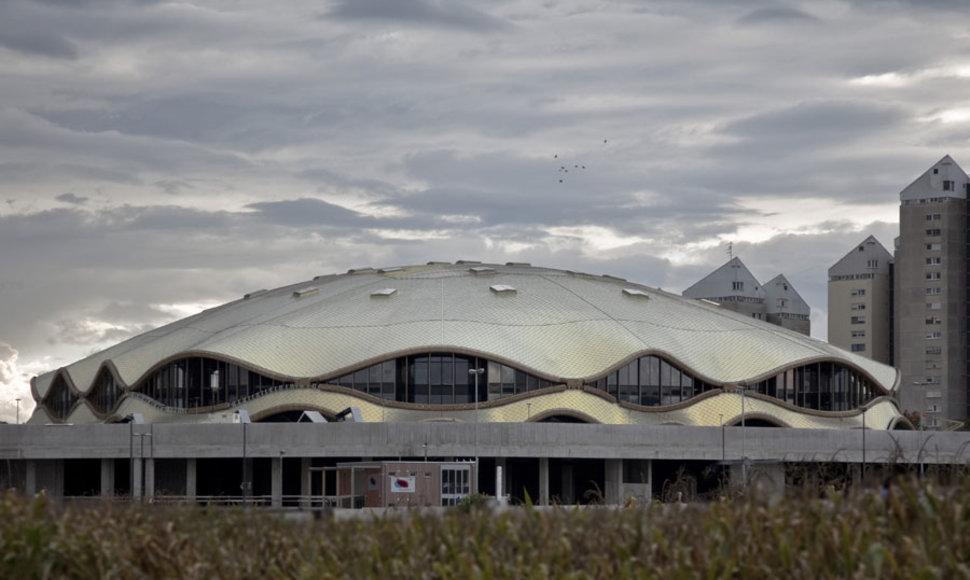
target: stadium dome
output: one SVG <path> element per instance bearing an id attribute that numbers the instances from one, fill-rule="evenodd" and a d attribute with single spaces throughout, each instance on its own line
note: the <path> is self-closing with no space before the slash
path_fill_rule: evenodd
<path id="1" fill-rule="evenodd" d="M 731 425 L 745 420 L 751 425 L 815 428 L 867 427 L 885 429 L 907 426 L 893 398 L 899 380 L 895 369 L 777 326 L 730 312 L 711 302 L 689 299 L 616 278 L 511 263 L 500 265 L 462 261 L 380 269 L 362 268 L 272 290 L 262 290 L 130 339 L 87 358 L 32 380 L 32 394 L 38 404 L 31 423 L 112 423 L 138 412 L 149 422 L 219 422 L 244 409 L 254 421 L 287 421 L 313 410 L 332 420 L 348 408 L 365 422 L 444 421 L 489 422 L 564 421 L 617 424 Z"/>

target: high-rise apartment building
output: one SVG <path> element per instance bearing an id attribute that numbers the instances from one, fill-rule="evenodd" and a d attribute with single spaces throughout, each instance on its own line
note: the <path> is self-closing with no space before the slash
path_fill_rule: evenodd
<path id="1" fill-rule="evenodd" d="M 891 265 L 894 256 L 873 236 L 869 236 L 849 252 L 828 270 L 828 342 L 845 350 L 888 364 L 893 364 L 891 321 L 892 317 L 892 286 Z"/>
<path id="2" fill-rule="evenodd" d="M 897 240 L 894 270 L 895 363 L 901 374 L 900 405 L 905 410 L 919 413 L 926 427 L 945 427 L 950 421 L 965 421 L 968 415 L 967 288 L 968 237 L 967 232 L 967 194 L 970 178 L 951 157 L 945 156 L 900 193 L 900 234 Z"/>
<path id="3" fill-rule="evenodd" d="M 766 284 L 762 285 L 747 268 L 739 258 L 733 257 L 726 263 L 684 291 L 683 296 L 717 302 L 724 308 L 775 324 L 810 336 L 810 308 L 786 278 L 782 275 L 778 275 Z"/>

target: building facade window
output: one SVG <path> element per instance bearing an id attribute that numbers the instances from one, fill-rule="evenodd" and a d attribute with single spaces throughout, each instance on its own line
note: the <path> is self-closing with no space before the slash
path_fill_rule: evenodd
<path id="1" fill-rule="evenodd" d="M 939 265 L 943 262 L 942 261 L 941 257 L 927 257 L 924 262 L 928 265 Z"/>
<path id="2" fill-rule="evenodd" d="M 937 346 L 938 347 L 927 347 L 925 351 L 927 355 L 940 355 L 942 352 L 942 348 Z"/>
<path id="3" fill-rule="evenodd" d="M 941 280 L 942 276 L 942 272 L 936 271 L 934 272 L 926 272 L 925 275 L 925 279 L 930 280 Z"/>
<path id="4" fill-rule="evenodd" d="M 693 376 L 658 356 L 651 355 L 642 357 L 610 373 L 605 377 L 593 382 L 595 387 L 604 390 L 619 401 L 646 406 L 660 406 L 680 403 L 715 387 L 701 381 L 695 380 Z"/>
<path id="5" fill-rule="evenodd" d="M 867 295 L 866 294 L 866 290 L 864 289 L 852 289 L 851 292 L 851 296 L 855 297 L 859 297 Z"/>
<path id="6" fill-rule="evenodd" d="M 950 180 L 944 180 L 943 183 L 943 190 L 946 191 L 954 191 L 954 181 Z"/>
<path id="7" fill-rule="evenodd" d="M 925 249 L 929 251 L 937 251 L 941 250 L 941 244 L 939 243 L 930 243 L 925 245 Z"/>
<path id="8" fill-rule="evenodd" d="M 941 310 L 942 308 L 942 303 L 938 302 L 929 302 L 931 303 L 927 303 L 927 310 Z"/>
<path id="9" fill-rule="evenodd" d="M 744 285 L 743 281 L 736 281 L 732 282 L 732 290 L 735 291 L 743 291 L 743 287 Z"/>
<path id="10" fill-rule="evenodd" d="M 878 259 L 868 259 L 866 263 L 866 267 L 872 269 L 878 268 L 879 267 L 879 263 Z"/>
<path id="11" fill-rule="evenodd" d="M 941 229 L 937 228 L 931 228 L 926 230 L 925 232 L 927 236 L 937 237 L 941 235 Z"/>
<path id="12" fill-rule="evenodd" d="M 926 221 L 938 221 L 942 218 L 940 213 L 933 213 L 931 214 L 926 214 L 925 219 L 926 217 Z"/>
<path id="13" fill-rule="evenodd" d="M 865 338 L 866 336 L 866 330 L 852 330 L 851 333 L 851 337 L 854 338 Z"/>
<path id="14" fill-rule="evenodd" d="M 931 340 L 937 340 L 942 338 L 942 332 L 940 331 L 932 331 L 934 332 L 930 332 L 926 333 L 926 339 Z"/>
<path id="15" fill-rule="evenodd" d="M 925 320 L 925 324 L 930 325 L 937 325 L 942 324 L 942 322 L 941 318 L 936 316 L 931 316 L 933 317 L 927 317 Z"/>
<path id="16" fill-rule="evenodd" d="M 866 304 L 864 303 L 853 303 L 851 306 L 851 310 L 856 311 L 861 311 L 866 310 Z"/>
<path id="17" fill-rule="evenodd" d="M 864 352 L 866 349 L 866 344 L 864 343 L 854 343 L 852 344 L 851 345 L 851 352 Z"/>
<path id="18" fill-rule="evenodd" d="M 853 324 L 863 324 L 867 321 L 865 316 L 852 316 L 850 319 L 850 323 Z"/>
<path id="19" fill-rule="evenodd" d="M 841 411 L 855 408 L 876 395 L 868 381 L 858 372 L 834 362 L 821 362 L 790 369 L 757 384 L 749 385 L 749 390 L 777 398 L 800 407 L 824 411 Z"/>
<path id="20" fill-rule="evenodd" d="M 943 292 L 941 287 L 926 287 L 925 290 L 925 294 L 928 295 L 939 295 Z"/>

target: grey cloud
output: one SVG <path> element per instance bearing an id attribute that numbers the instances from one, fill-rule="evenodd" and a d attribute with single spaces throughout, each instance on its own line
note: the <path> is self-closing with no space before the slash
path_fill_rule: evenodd
<path id="1" fill-rule="evenodd" d="M 76 45 L 65 38 L 38 30 L 10 30 L 7 26 L 0 24 L 0 45 L 14 51 L 59 59 L 75 60 L 78 56 Z"/>
<path id="2" fill-rule="evenodd" d="M 278 224 L 297 226 L 329 226 L 358 227 L 366 223 L 375 224 L 374 220 L 358 213 L 318 199 L 308 198 L 273 202 L 261 202 L 249 204 L 247 208 L 255 210 L 259 219 Z"/>
<path id="3" fill-rule="evenodd" d="M 871 13 L 872 10 L 883 10 L 889 7 L 895 9 L 905 9 L 909 11 L 920 11 L 928 9 L 937 10 L 966 12 L 967 5 L 964 0 L 849 0 L 850 4 L 856 7 Z"/>
<path id="4" fill-rule="evenodd" d="M 818 18 L 807 13 L 790 7 L 778 6 L 766 7 L 751 11 L 738 19 L 737 23 L 743 25 L 778 24 L 793 23 L 804 23 L 817 22 Z"/>
<path id="5" fill-rule="evenodd" d="M 794 146 L 817 145 L 827 142 L 840 143 L 869 131 L 883 130 L 900 123 L 907 118 L 906 112 L 894 107 L 872 102 L 834 101 L 814 101 L 801 103 L 792 107 L 759 114 L 728 124 L 724 132 L 738 137 L 776 142 L 787 141 Z"/>
<path id="6" fill-rule="evenodd" d="M 136 172 L 150 169 L 154 171 L 176 169 L 180 171 L 204 169 L 210 171 L 220 167 L 224 170 L 240 170 L 249 164 L 242 157 L 230 152 L 214 151 L 199 144 L 147 138 L 120 134 L 112 131 L 85 132 L 66 129 L 36 115 L 21 110 L 0 108 L 0 147 L 7 147 L 15 151 L 43 150 L 63 161 L 56 165 L 63 165 L 69 172 L 88 173 L 96 179 L 104 177 L 123 183 L 137 183 Z M 93 159 L 98 164 L 108 164 L 108 168 L 96 167 L 86 162 Z"/>
<path id="7" fill-rule="evenodd" d="M 73 9 L 99 7 L 120 8 L 134 6 L 144 6 L 163 3 L 167 0 L 35 0 L 40 3 L 59 8 L 69 8 Z"/>
<path id="8" fill-rule="evenodd" d="M 58 202 L 59 201 L 70 204 L 79 205 L 83 204 L 88 201 L 88 198 L 75 195 L 75 194 L 69 192 L 60 195 L 55 198 Z"/>
<path id="9" fill-rule="evenodd" d="M 410 156 L 407 161 L 408 171 L 420 180 L 436 184 L 423 190 L 402 195 L 389 203 L 423 215 L 470 215 L 482 218 L 482 227 L 514 224 L 534 227 L 599 223 L 626 233 L 654 234 L 670 229 L 667 219 L 680 222 L 673 231 L 688 232 L 711 221 L 721 221 L 737 211 L 717 188 L 701 189 L 689 185 L 697 178 L 669 169 L 639 178 L 632 176 L 619 177 L 622 170 L 609 161 L 595 155 L 563 156 L 559 158 L 535 159 L 514 158 L 501 154 L 462 157 L 451 151 L 433 151 Z M 660 192 L 648 201 L 639 201 L 636 194 L 646 188 Z M 685 171 L 689 172 L 692 166 L 686 163 Z"/>
<path id="10" fill-rule="evenodd" d="M 119 169 L 99 167 L 72 163 L 66 163 L 62 164 L 56 164 L 52 169 L 58 174 L 68 177 L 87 179 L 95 181 L 132 185 L 140 184 L 140 180 L 130 173 Z"/>
<path id="11" fill-rule="evenodd" d="M 170 180 L 163 180 L 155 182 L 154 185 L 171 195 L 176 195 L 186 190 L 191 190 L 195 188 L 189 183 L 183 180 L 172 179 Z"/>
<path id="12" fill-rule="evenodd" d="M 407 23 L 449 27 L 482 32 L 493 30 L 505 26 L 503 22 L 489 15 L 458 2 L 448 2 L 441 0 L 338 0 L 337 5 L 325 16 L 348 20 L 380 20 Z"/>
<path id="13" fill-rule="evenodd" d="M 54 323 L 55 331 L 48 340 L 50 345 L 64 344 L 78 346 L 92 346 L 119 342 L 136 335 L 149 331 L 157 325 L 147 325 L 124 327 L 106 327 L 90 324 L 86 321 L 75 318 L 58 320 Z"/>
<path id="14" fill-rule="evenodd" d="M 87 109 L 75 109 L 63 111 L 33 111 L 39 116 L 74 131 L 118 131 L 125 134 L 153 136 L 191 141 L 220 142 L 227 138 L 256 113 L 258 107 L 237 105 L 230 100 L 208 95 L 181 95 L 173 98 L 135 98 L 112 106 L 110 111 Z"/>
<path id="15" fill-rule="evenodd" d="M 732 191 L 743 195 L 745 187 L 751 192 L 762 191 L 778 195 L 793 194 L 801 195 L 835 183 L 840 177 L 835 172 L 818 172 L 818 165 L 840 164 L 846 159 L 865 158 L 858 153 L 869 147 L 878 147 L 888 136 L 912 126 L 911 113 L 892 106 L 854 102 L 808 102 L 784 109 L 769 111 L 725 124 L 720 132 L 730 140 L 710 146 L 707 153 L 717 158 L 721 171 L 700 176 L 699 180 L 706 184 L 720 180 L 726 185 L 736 182 L 740 188 Z M 836 190 L 850 196 L 854 194 L 851 187 Z"/>

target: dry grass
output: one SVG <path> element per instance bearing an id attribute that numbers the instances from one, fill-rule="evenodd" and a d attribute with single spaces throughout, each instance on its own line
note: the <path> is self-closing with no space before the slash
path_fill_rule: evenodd
<path id="1" fill-rule="evenodd" d="M 683 506 L 663 505 L 617 510 L 599 508 L 540 511 L 526 508 L 494 513 L 486 509 L 451 511 L 442 516 L 415 514 L 362 520 L 294 522 L 260 512 L 182 508 L 97 506 L 57 509 L 43 495 L 30 500 L 12 493 L 0 496 L 0 577 L 5 578 L 464 578 L 948 578 L 970 577 L 970 486 L 944 487 L 911 482 L 896 487 L 888 501 L 873 493 L 834 494 L 828 499 L 787 499 L 774 504 L 747 499 Z"/>

